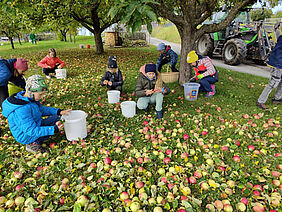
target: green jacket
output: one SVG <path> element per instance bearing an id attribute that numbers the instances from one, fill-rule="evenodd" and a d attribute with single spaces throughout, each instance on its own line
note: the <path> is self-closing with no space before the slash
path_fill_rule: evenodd
<path id="1" fill-rule="evenodd" d="M 143 74 L 145 73 L 140 72 L 140 74 L 137 80 L 136 88 L 135 92 L 137 97 L 142 97 L 146 96 L 145 91 L 146 89 L 150 90 L 155 88 L 156 81 L 155 79 L 151 81 Z M 166 91 L 165 95 L 166 93 L 167 95 L 170 91 L 169 87 L 163 82 L 163 87 Z"/>

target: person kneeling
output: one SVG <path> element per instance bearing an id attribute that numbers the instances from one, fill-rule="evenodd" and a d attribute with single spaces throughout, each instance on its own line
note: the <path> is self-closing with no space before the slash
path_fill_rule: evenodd
<path id="1" fill-rule="evenodd" d="M 207 93 L 206 97 L 210 97 L 214 96 L 216 92 L 215 89 L 215 84 L 218 80 L 218 72 L 214 66 L 210 58 L 206 56 L 203 56 L 199 55 L 193 50 L 188 53 L 187 58 L 187 63 L 191 64 L 195 72 L 195 76 L 189 81 L 192 82 L 196 82 L 197 80 L 201 80 L 199 81 L 200 87 L 200 91 L 206 91 Z"/>
<path id="2" fill-rule="evenodd" d="M 141 110 L 143 110 L 147 111 L 148 109 L 149 104 L 154 103 L 156 103 L 156 107 L 155 107 L 158 120 L 159 118 L 160 120 L 163 116 L 162 110 L 162 106 L 164 94 L 169 94 L 170 90 L 164 82 L 162 81 L 160 73 L 156 71 L 156 65 L 154 64 L 146 64 L 144 69 L 140 68 L 140 74 L 137 81 L 136 90 L 136 96 L 140 98 L 138 99 L 137 103 L 137 107 Z"/>
<path id="3" fill-rule="evenodd" d="M 26 90 L 13 95 L 5 100 L 3 103 L 3 115 L 7 117 L 10 129 L 12 134 L 17 142 L 26 145 L 26 151 L 35 153 L 39 152 L 43 153 L 48 151 L 40 145 L 41 143 L 49 138 L 49 136 L 59 131 L 59 129 L 62 125 L 60 121 L 59 115 L 67 115 L 71 109 L 63 111 L 59 108 L 57 109 L 49 107 L 42 106 L 39 101 L 43 98 L 47 90 L 47 85 L 41 75 L 34 75 L 29 77 L 26 83 Z M 47 118 L 42 120 L 42 116 L 50 116 Z"/>

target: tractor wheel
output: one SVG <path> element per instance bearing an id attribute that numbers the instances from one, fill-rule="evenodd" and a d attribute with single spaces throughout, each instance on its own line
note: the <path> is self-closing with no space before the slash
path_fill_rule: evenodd
<path id="1" fill-rule="evenodd" d="M 204 56 L 207 56 L 211 57 L 214 49 L 213 42 L 213 41 L 210 36 L 209 34 L 205 34 L 197 40 L 197 53 Z"/>
<path id="2" fill-rule="evenodd" d="M 229 65 L 237 65 L 244 61 L 247 55 L 247 49 L 246 45 L 244 41 L 240 39 L 231 39 L 225 43 L 222 53 L 222 57 L 223 57 L 225 63 Z"/>

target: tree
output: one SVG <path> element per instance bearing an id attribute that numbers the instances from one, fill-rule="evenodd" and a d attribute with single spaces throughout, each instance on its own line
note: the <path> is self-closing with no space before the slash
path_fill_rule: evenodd
<path id="1" fill-rule="evenodd" d="M 271 17 L 273 13 L 272 14 L 272 10 L 264 8 L 265 9 L 256 9 L 252 11 L 251 12 L 251 19 L 254 21 L 258 21 L 263 20 L 267 18 L 270 18 Z"/>
<path id="2" fill-rule="evenodd" d="M 169 20 L 175 24 L 178 30 L 181 40 L 180 70 L 180 76 L 179 80 L 180 84 L 182 84 L 190 79 L 191 72 L 191 68 L 187 65 L 186 59 L 188 52 L 196 48 L 195 44 L 197 40 L 202 36 L 207 33 L 217 32 L 226 28 L 234 19 L 240 10 L 257 2 L 257 0 L 224 0 L 220 1 L 212 0 L 183 0 L 179 1 L 169 0 L 154 0 L 156 1 L 148 0 L 128 0 L 131 2 L 139 2 L 135 4 L 142 2 L 151 7 L 158 17 L 161 17 Z M 219 23 L 210 24 L 206 25 L 201 25 L 205 20 L 209 19 L 213 12 L 219 9 L 225 3 L 230 9 L 228 15 Z M 278 1 L 276 0 L 269 1 L 272 7 Z M 125 0 L 115 0 L 121 3 Z M 136 19 L 129 19 L 129 21 L 136 21 Z"/>

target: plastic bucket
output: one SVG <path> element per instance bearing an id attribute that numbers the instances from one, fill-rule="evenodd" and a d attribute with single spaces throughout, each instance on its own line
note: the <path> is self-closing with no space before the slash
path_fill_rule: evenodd
<path id="1" fill-rule="evenodd" d="M 136 113 L 136 102 L 134 101 L 125 101 L 121 103 L 121 107 L 122 115 L 129 118 L 134 117 Z"/>
<path id="2" fill-rule="evenodd" d="M 80 44 L 79 47 L 79 48 L 83 49 L 81 48 L 84 48 L 84 44 Z"/>
<path id="3" fill-rule="evenodd" d="M 87 115 L 84 111 L 78 110 L 73 110 L 66 116 L 64 116 L 64 115 L 60 118 L 65 121 L 64 126 L 64 128 L 67 140 L 71 141 L 85 138 L 86 136 L 87 138 L 87 132 L 86 119 Z"/>
<path id="4" fill-rule="evenodd" d="M 10 96 L 21 91 L 23 91 L 23 89 L 10 82 L 8 84 L 8 88 L 9 96 Z"/>
<path id="5" fill-rule="evenodd" d="M 57 69 L 55 70 L 56 76 L 57 79 L 61 79 L 66 78 L 67 73 L 66 69 Z"/>
<path id="6" fill-rule="evenodd" d="M 198 93 L 198 92 L 200 85 L 199 83 L 185 83 L 183 84 L 184 88 L 184 93 L 185 99 L 191 101 L 195 101 L 197 99 Z"/>
<path id="7" fill-rule="evenodd" d="M 91 46 L 89 44 L 86 46 L 89 50 Z"/>
<path id="8" fill-rule="evenodd" d="M 116 90 L 109 90 L 111 91 L 107 91 L 108 97 L 108 103 L 113 104 L 115 104 L 119 102 L 120 100 L 120 91 Z"/>

